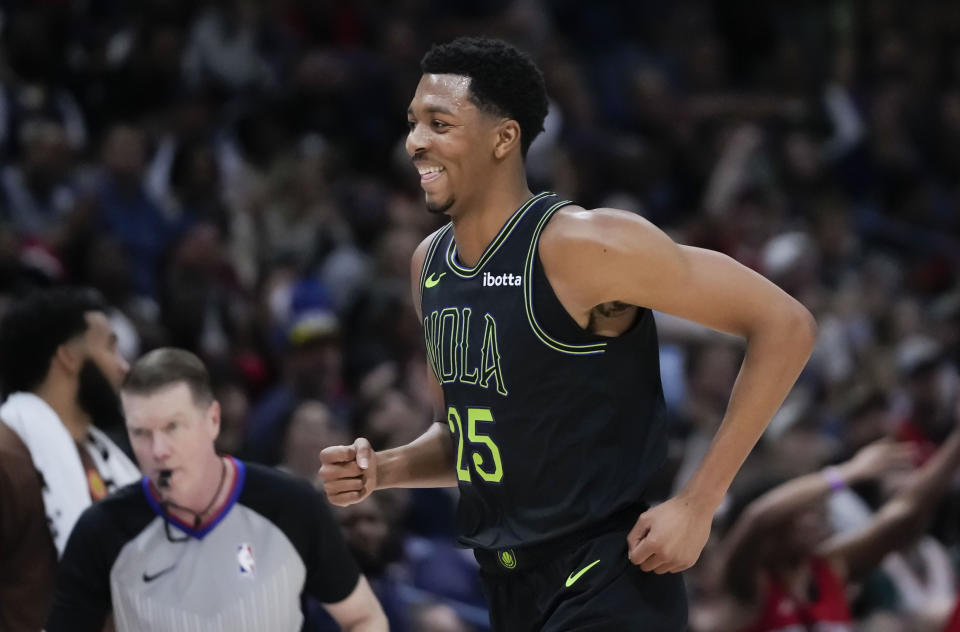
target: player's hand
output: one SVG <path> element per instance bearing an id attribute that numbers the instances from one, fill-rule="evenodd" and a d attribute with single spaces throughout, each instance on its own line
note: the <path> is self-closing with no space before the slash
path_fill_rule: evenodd
<path id="1" fill-rule="evenodd" d="M 377 455 L 365 438 L 359 438 L 350 446 L 331 446 L 320 451 L 321 465 L 319 472 L 328 499 L 333 505 L 346 506 L 360 502 L 376 489 L 377 481 Z"/>
<path id="2" fill-rule="evenodd" d="M 660 574 L 683 571 L 691 567 L 698 559 L 709 537 L 714 511 L 681 496 L 677 496 L 648 510 L 641 515 L 627 537 L 629 561 L 645 570 Z"/>

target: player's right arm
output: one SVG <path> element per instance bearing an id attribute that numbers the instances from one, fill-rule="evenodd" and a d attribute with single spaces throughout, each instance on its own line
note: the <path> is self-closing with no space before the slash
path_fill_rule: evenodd
<path id="1" fill-rule="evenodd" d="M 360 437 L 350 446 L 331 446 L 321 451 L 321 467 L 319 473 L 329 500 L 332 504 L 343 506 L 361 501 L 375 490 L 396 487 L 453 487 L 457 485 L 452 438 L 446 424 L 446 414 L 442 389 L 433 372 L 427 366 L 427 374 L 435 423 L 417 439 L 403 446 L 379 452 L 374 451 L 366 439 Z M 427 251 L 433 235 L 429 235 L 416 249 L 411 260 L 411 289 L 418 320 L 422 320 L 420 304 L 420 278 Z"/>

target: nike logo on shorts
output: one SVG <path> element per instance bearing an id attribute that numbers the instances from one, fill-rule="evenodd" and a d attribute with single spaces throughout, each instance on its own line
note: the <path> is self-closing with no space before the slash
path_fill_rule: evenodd
<path id="1" fill-rule="evenodd" d="M 593 562 L 574 574 L 575 573 L 571 573 L 568 577 L 565 583 L 565 587 L 569 588 L 571 586 L 580 579 L 581 575 L 582 576 L 593 567 L 601 561 L 598 559 Z"/>

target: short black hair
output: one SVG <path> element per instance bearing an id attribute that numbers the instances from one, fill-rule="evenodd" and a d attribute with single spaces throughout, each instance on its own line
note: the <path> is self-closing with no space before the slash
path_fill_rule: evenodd
<path id="1" fill-rule="evenodd" d="M 106 307 L 100 295 L 92 289 L 76 287 L 60 287 L 50 289 L 38 290 L 11 304 L 0 322 L 0 378 L 5 394 L 20 391 L 31 391 L 39 386 L 47 376 L 51 362 L 58 348 L 72 339 L 83 334 L 90 327 L 85 316 L 88 312 L 106 312 Z"/>
<path id="2" fill-rule="evenodd" d="M 125 377 L 121 390 L 135 395 L 151 395 L 165 388 L 182 382 L 188 386 L 195 404 L 200 405 L 208 405 L 213 402 L 214 398 L 210 375 L 202 360 L 194 354 L 184 349 L 166 347 L 156 349 L 146 354 L 137 360 Z"/>
<path id="3" fill-rule="evenodd" d="M 453 74 L 469 77 L 471 99 L 478 108 L 492 114 L 516 120 L 521 130 L 521 153 L 525 157 L 532 141 L 544 129 L 543 124 L 549 109 L 544 79 L 542 73 L 529 56 L 504 41 L 480 37 L 462 37 L 445 44 L 435 45 L 421 59 L 421 69 L 424 74 Z"/>

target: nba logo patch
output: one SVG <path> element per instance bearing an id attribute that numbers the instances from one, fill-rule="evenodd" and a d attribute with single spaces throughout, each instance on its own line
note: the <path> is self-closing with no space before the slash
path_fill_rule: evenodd
<path id="1" fill-rule="evenodd" d="M 237 557 L 239 565 L 239 574 L 243 577 L 254 578 L 255 562 L 251 545 L 247 543 L 243 543 L 238 546 L 238 552 Z"/>

